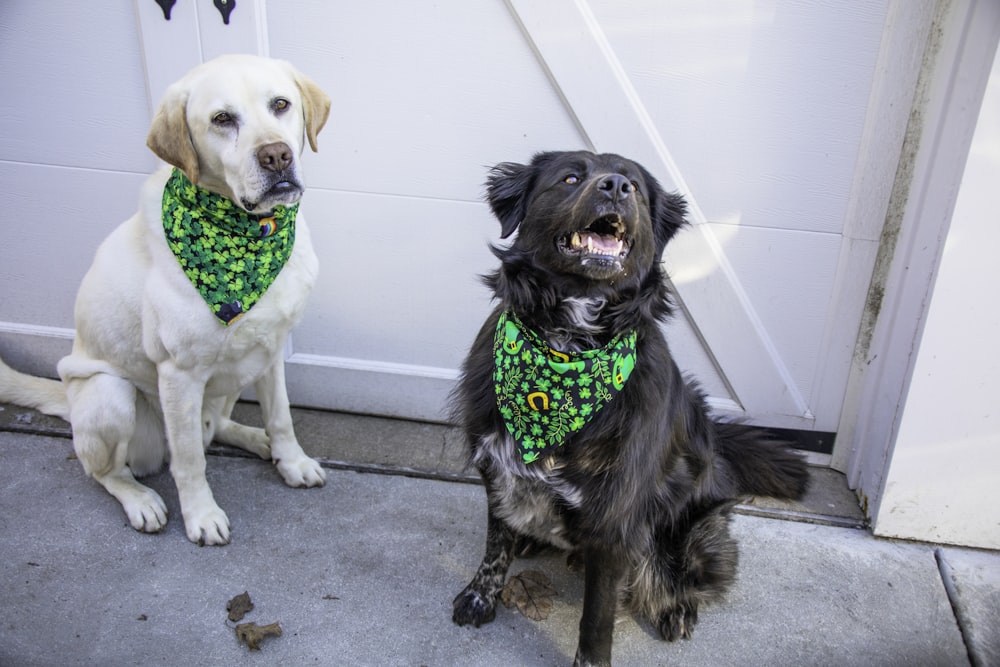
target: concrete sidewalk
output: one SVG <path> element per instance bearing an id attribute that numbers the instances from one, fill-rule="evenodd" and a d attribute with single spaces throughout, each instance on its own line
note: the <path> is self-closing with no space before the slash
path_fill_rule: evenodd
<path id="1" fill-rule="evenodd" d="M 557 556 L 516 561 L 511 573 L 533 568 L 546 574 L 557 591 L 549 618 L 536 622 L 502 607 L 495 622 L 479 629 L 454 627 L 450 619 L 452 598 L 468 582 L 482 554 L 486 506 L 482 489 L 453 471 L 412 476 L 331 469 L 326 488 L 306 490 L 288 489 L 267 462 L 232 456 L 210 456 L 208 474 L 215 496 L 232 522 L 233 540 L 229 546 L 200 548 L 186 541 L 172 480 L 166 472 L 146 480 L 168 503 L 172 520 L 160 535 L 142 535 L 129 528 L 117 502 L 83 473 L 68 439 L 44 434 L 44 426 L 0 435 L 0 665 L 485 665 L 568 665 L 573 661 L 583 584 Z M 873 539 L 865 530 L 744 515 L 734 518 L 734 530 L 741 541 L 741 573 L 725 604 L 703 610 L 692 640 L 667 645 L 629 616 L 618 620 L 614 649 L 615 665 L 941 665 L 1000 665 L 1000 558 L 999 554 Z M 246 590 L 256 606 L 242 621 L 280 623 L 283 635 L 265 639 L 257 653 L 238 643 L 226 610 L 227 601 Z M 363 444 L 425 438 L 428 425 L 359 418 L 350 436 Z M 363 469 L 393 473 L 393 463 L 364 462 Z M 349 462 L 324 458 L 332 468 L 350 467 Z M 30 414 L 14 420 L 23 423 L 43 421 Z"/>

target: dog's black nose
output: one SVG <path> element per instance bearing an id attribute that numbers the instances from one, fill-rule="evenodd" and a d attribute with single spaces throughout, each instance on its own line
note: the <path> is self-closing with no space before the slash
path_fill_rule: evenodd
<path id="1" fill-rule="evenodd" d="M 281 141 L 264 145 L 257 150 L 257 158 L 261 167 L 269 171 L 275 172 L 279 172 L 289 167 L 292 161 L 293 153 L 289 146 Z"/>
<path id="2" fill-rule="evenodd" d="M 603 192 L 614 201 L 627 198 L 635 189 L 632 183 L 626 177 L 619 174 L 613 174 L 605 177 L 600 180 L 598 184 L 598 189 Z"/>

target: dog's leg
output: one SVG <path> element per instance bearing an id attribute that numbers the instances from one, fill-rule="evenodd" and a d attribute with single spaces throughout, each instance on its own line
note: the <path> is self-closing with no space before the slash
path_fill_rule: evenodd
<path id="1" fill-rule="evenodd" d="M 202 427 L 205 380 L 178 368 L 171 360 L 158 364 L 158 383 L 160 400 L 171 458 L 170 468 L 178 493 L 187 536 L 189 540 L 200 545 L 224 545 L 230 541 L 230 528 L 227 515 L 216 503 L 206 478 L 206 465 Z"/>
<path id="2" fill-rule="evenodd" d="M 593 666 L 610 667 L 612 642 L 619 591 L 625 569 L 623 558 L 606 549 L 588 548 L 584 551 L 585 571 L 585 586 L 583 612 L 580 624 L 578 647 L 574 663 L 575 667 L 588 667 Z"/>
<path id="3" fill-rule="evenodd" d="M 74 449 L 86 473 L 91 476 L 121 503 L 131 526 L 138 531 L 153 533 L 161 530 L 167 522 L 167 508 L 161 497 L 153 490 L 137 482 L 127 463 L 130 442 L 136 434 L 136 391 L 134 385 L 124 379 L 105 374 L 97 374 L 84 379 L 73 379 L 66 382 L 67 397 L 70 404 L 70 419 L 73 426 L 73 439 Z"/>
<path id="4" fill-rule="evenodd" d="M 211 416 L 206 416 L 206 420 L 215 418 L 214 438 L 221 443 L 239 448 L 254 454 L 263 459 L 271 460 L 271 450 L 268 437 L 265 430 L 244 425 L 234 421 L 230 417 L 233 409 L 239 397 L 239 394 L 219 400 L 225 400 L 222 409 Z"/>
<path id="5" fill-rule="evenodd" d="M 319 463 L 305 454 L 295 436 L 286 389 L 283 360 L 278 356 L 272 365 L 254 385 L 262 409 L 266 432 L 270 442 L 270 456 L 286 484 L 293 487 L 304 487 L 323 486 L 326 480 L 326 473 Z"/>
<path id="6" fill-rule="evenodd" d="M 505 523 L 495 516 L 494 511 L 490 507 L 488 514 L 486 545 L 484 557 L 472 581 L 453 601 L 453 621 L 459 625 L 472 625 L 476 628 L 495 619 L 497 598 L 504 585 L 508 569 L 513 559 L 515 544 L 515 535 Z"/>

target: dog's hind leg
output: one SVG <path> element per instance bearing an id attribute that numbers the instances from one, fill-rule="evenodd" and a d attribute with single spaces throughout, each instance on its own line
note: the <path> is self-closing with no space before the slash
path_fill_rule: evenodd
<path id="1" fill-rule="evenodd" d="M 74 449 L 86 473 L 97 481 L 120 502 L 133 529 L 144 532 L 158 532 L 167 524 L 167 511 L 165 503 L 155 491 L 137 482 L 128 464 L 130 442 L 134 438 L 136 426 L 136 389 L 128 380 L 105 374 L 97 374 L 86 378 L 71 379 L 66 383 L 73 434 Z"/>
<path id="2" fill-rule="evenodd" d="M 205 413 L 205 427 L 206 439 L 210 442 L 213 433 L 215 439 L 221 443 L 242 449 L 266 460 L 271 460 L 271 449 L 268 436 L 264 429 L 243 425 L 231 419 L 231 414 L 239 395 L 234 395 L 230 397 L 213 399 L 211 401 L 223 404 L 221 410 L 217 409 L 218 405 L 206 406 Z"/>
<path id="3" fill-rule="evenodd" d="M 720 600 L 735 579 L 738 556 L 737 542 L 729 533 L 729 513 L 734 501 L 726 501 L 701 510 L 678 525 L 662 527 L 657 539 L 657 552 L 638 570 L 630 588 L 633 606 L 655 625 L 664 640 L 689 639 L 697 621 L 699 606 Z"/>
<path id="4" fill-rule="evenodd" d="M 496 517 L 491 507 L 488 514 L 485 555 L 473 579 L 468 585 L 453 601 L 453 622 L 459 625 L 471 625 L 478 627 L 485 623 L 491 622 L 495 618 L 497 599 L 504 585 L 507 573 L 514 556 L 515 536 L 513 532 L 503 521 Z"/>

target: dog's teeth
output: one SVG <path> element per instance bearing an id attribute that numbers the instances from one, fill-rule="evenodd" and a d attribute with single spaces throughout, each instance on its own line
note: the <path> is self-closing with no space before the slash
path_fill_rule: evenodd
<path id="1" fill-rule="evenodd" d="M 573 249 L 580 248 L 581 242 L 579 233 L 574 232 L 571 237 L 570 244 Z"/>

